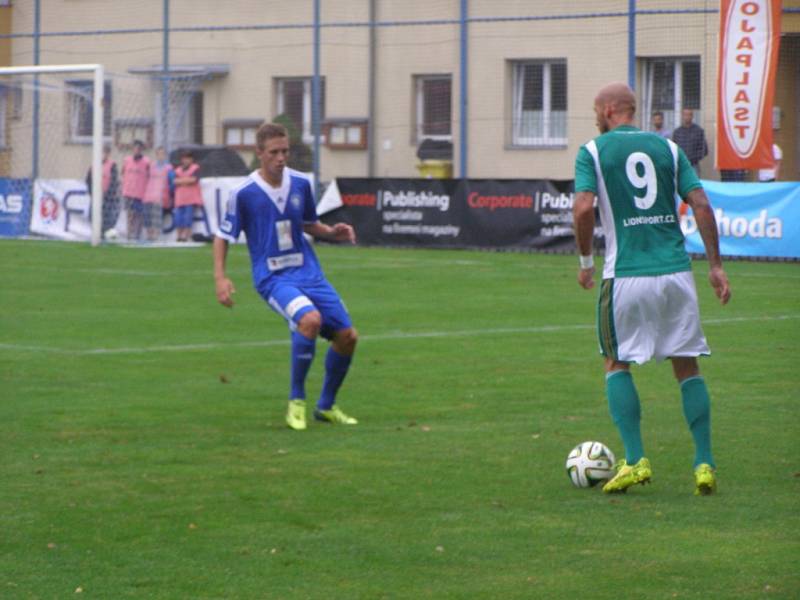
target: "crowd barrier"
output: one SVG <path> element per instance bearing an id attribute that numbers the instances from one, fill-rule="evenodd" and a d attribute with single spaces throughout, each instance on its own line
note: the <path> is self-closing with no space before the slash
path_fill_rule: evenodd
<path id="1" fill-rule="evenodd" d="M 317 210 L 322 214 L 333 212 L 327 219 L 342 218 L 355 226 L 361 244 L 381 245 L 459 248 L 475 247 L 540 249 L 569 251 L 574 249 L 572 226 L 572 182 L 544 180 L 374 179 L 347 179 L 334 180 L 321 200 Z"/>
<path id="2" fill-rule="evenodd" d="M 491 248 L 567 252 L 575 251 L 572 227 L 572 182 L 547 180 L 457 180 L 340 178 L 331 183 L 317 206 L 324 221 L 345 220 L 355 226 L 360 244 L 369 245 L 445 248 Z M 724 256 L 800 259 L 800 182 L 738 183 L 706 181 L 702 182 L 714 208 L 718 224 L 721 251 Z M 0 237 L 16 237 L 33 235 L 66 240 L 86 241 L 90 239 L 91 205 L 84 181 L 64 179 L 37 180 L 33 185 L 29 180 L 0 178 Z M 203 208 L 196 211 L 193 232 L 205 237 L 213 235 L 224 212 L 229 193 L 243 181 L 240 177 L 202 178 Z M 689 252 L 703 254 L 703 245 L 691 210 L 683 203 L 679 208 L 681 225 Z M 166 213 L 162 241 L 173 241 L 175 236 L 170 213 Z M 117 223 L 118 233 L 124 238 L 124 212 Z M 602 247 L 602 237 L 596 228 L 597 247 Z"/>
<path id="3" fill-rule="evenodd" d="M 785 258 L 800 259 L 800 182 L 742 183 L 703 181 L 703 185 L 714 209 L 720 238 L 721 255 L 760 258 Z M 689 253 L 704 253 L 702 241 L 695 221 L 690 209 L 684 203 L 681 207 L 681 224 L 686 240 L 686 246 Z"/>
<path id="4" fill-rule="evenodd" d="M 356 227 L 361 242 L 365 244 L 436 247 L 483 247 L 562 251 L 575 251 L 572 223 L 572 181 L 525 180 L 337 179 L 328 189 L 319 206 L 319 213 L 330 213 L 328 220 L 345 219 Z M 800 259 L 800 182 L 755 183 L 729 183 L 702 181 L 717 217 L 721 251 L 724 256 Z M 694 217 L 686 204 L 679 205 L 680 221 L 689 253 L 703 254 L 704 250 Z M 598 246 L 602 246 L 602 236 L 596 227 L 595 238 Z"/>

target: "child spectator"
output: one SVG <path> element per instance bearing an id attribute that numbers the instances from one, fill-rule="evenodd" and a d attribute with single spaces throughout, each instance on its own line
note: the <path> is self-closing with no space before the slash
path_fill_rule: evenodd
<path id="1" fill-rule="evenodd" d="M 144 225 L 146 229 L 148 240 L 155 241 L 159 238 L 162 222 L 163 210 L 171 206 L 170 189 L 170 181 L 174 176 L 172 167 L 167 160 L 166 152 L 162 146 L 155 149 L 155 161 L 150 166 L 150 172 L 143 199 L 143 211 Z"/>
<path id="2" fill-rule="evenodd" d="M 122 173 L 122 193 L 127 214 L 127 239 L 132 240 L 138 240 L 141 233 L 143 205 L 142 200 L 144 196 L 150 170 L 150 160 L 143 155 L 144 143 L 136 139 L 133 144 L 133 154 L 126 157 L 123 162 Z"/>
<path id="3" fill-rule="evenodd" d="M 184 242 L 190 239 L 195 206 L 202 206 L 203 202 L 199 181 L 200 175 L 200 166 L 194 162 L 191 151 L 186 150 L 181 153 L 180 159 L 181 163 L 175 170 L 175 203 L 174 218 L 177 231 L 177 242 Z"/>

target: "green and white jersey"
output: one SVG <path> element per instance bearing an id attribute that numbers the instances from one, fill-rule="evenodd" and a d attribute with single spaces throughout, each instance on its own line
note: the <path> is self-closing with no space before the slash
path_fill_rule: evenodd
<path id="1" fill-rule="evenodd" d="M 683 151 L 672 141 L 625 124 L 601 135 L 580 148 L 576 161 L 575 192 L 591 192 L 597 195 L 601 224 L 604 232 L 606 249 L 603 278 L 658 275 L 691 270 L 690 260 L 684 246 L 684 237 L 680 228 L 676 207 L 678 200 L 702 185 Z"/>

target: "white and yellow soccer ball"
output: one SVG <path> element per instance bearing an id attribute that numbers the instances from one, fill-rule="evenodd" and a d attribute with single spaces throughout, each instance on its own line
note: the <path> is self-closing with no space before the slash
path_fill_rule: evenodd
<path id="1" fill-rule="evenodd" d="M 614 474 L 615 457 L 612 451 L 603 443 L 595 441 L 585 441 L 571 450 L 566 461 L 566 472 L 572 482 L 576 487 L 583 488 L 591 487 L 611 478 Z"/>

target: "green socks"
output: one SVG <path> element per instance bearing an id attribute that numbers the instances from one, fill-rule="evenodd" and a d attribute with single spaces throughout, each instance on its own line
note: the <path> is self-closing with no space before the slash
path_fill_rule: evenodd
<path id="1" fill-rule="evenodd" d="M 632 465 L 639 461 L 644 455 L 640 429 L 640 421 L 641 415 L 639 398 L 630 372 L 622 370 L 606 374 L 606 389 L 611 416 L 622 438 L 625 450 L 625 457 L 627 464 Z M 710 400 L 704 379 L 699 375 L 683 380 L 680 385 L 684 415 L 694 439 L 696 450 L 694 466 L 705 463 L 715 468 L 711 450 L 710 415 Z"/>
<path id="2" fill-rule="evenodd" d="M 715 466 L 711 452 L 710 415 L 710 400 L 704 380 L 701 376 L 694 376 L 686 379 L 680 383 L 684 414 L 695 442 L 696 450 L 694 466 L 704 463 L 709 464 L 713 469 Z"/>
<path id="3" fill-rule="evenodd" d="M 610 372 L 606 376 L 606 389 L 610 413 L 615 424 L 620 432 L 625 450 L 627 464 L 632 465 L 638 462 L 644 455 L 640 429 L 640 421 L 641 415 L 639 398 L 630 372 L 623 370 Z"/>

